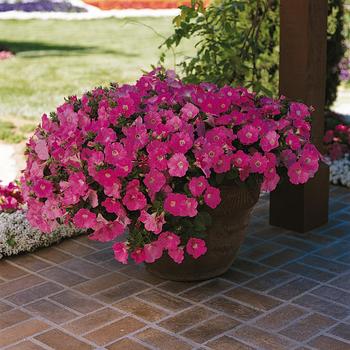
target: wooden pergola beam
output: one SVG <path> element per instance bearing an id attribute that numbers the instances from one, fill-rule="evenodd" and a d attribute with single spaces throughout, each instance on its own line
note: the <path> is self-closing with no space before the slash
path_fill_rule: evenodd
<path id="1" fill-rule="evenodd" d="M 302 101 L 307 104 L 314 106 L 316 110 L 313 115 L 312 132 L 313 141 L 322 153 L 322 140 L 324 132 L 324 115 L 326 68 L 326 47 L 328 0 L 281 0 L 280 9 L 280 19 L 281 23 L 280 34 L 280 94 L 292 99 Z M 329 179 L 329 171 L 327 166 L 322 165 L 316 176 L 305 185 L 291 185 L 286 181 L 279 185 L 275 192 L 271 193 L 270 202 L 270 224 L 299 232 L 305 232 L 327 223 L 328 219 Z"/>

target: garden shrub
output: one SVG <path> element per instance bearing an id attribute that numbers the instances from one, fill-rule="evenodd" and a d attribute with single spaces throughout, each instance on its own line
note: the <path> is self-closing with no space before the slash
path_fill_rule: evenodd
<path id="1" fill-rule="evenodd" d="M 174 33 L 162 44 L 168 49 L 177 47 L 183 40 L 192 37 L 196 38 L 196 55 L 185 59 L 179 65 L 184 76 L 185 81 L 197 83 L 201 81 L 213 82 L 221 86 L 227 84 L 240 85 L 251 88 L 255 91 L 277 95 L 278 91 L 279 35 L 279 0 L 214 0 L 209 7 L 205 9 L 201 0 L 193 0 L 191 7 L 181 6 L 181 14 L 174 19 Z M 344 43 L 344 0 L 329 0 L 327 48 L 327 75 L 326 108 L 330 107 L 337 97 L 337 88 L 340 82 L 339 76 L 341 69 L 339 64 L 344 56 L 346 47 Z M 164 52 L 160 59 L 164 62 Z"/>

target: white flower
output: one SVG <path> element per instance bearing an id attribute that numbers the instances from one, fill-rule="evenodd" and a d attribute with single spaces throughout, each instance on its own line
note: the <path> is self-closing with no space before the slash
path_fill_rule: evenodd
<path id="1" fill-rule="evenodd" d="M 330 169 L 330 182 L 334 184 L 340 184 L 342 185 L 350 188 L 350 154 L 345 154 L 343 158 L 339 160 L 329 161 Z"/>
<path id="2" fill-rule="evenodd" d="M 25 211 L 20 210 L 13 213 L 0 213 L 0 259 L 6 256 L 14 255 L 19 253 L 32 251 L 40 247 L 48 246 L 59 241 L 64 238 L 70 237 L 84 233 L 84 231 L 75 229 L 77 228 L 66 226 L 60 226 L 53 232 L 49 234 L 44 234 L 38 230 L 31 227 L 26 218 Z"/>

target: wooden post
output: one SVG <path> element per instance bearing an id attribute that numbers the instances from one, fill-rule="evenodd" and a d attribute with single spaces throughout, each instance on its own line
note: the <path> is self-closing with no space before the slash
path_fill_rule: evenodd
<path id="1" fill-rule="evenodd" d="M 280 31 L 280 93 L 294 100 L 299 100 L 309 105 L 314 106 L 312 139 L 322 153 L 322 141 L 324 130 L 324 114 L 326 67 L 326 45 L 328 0 L 281 0 L 280 9 L 281 26 Z M 305 232 L 327 223 L 328 219 L 329 179 L 329 168 L 323 164 L 314 178 L 304 185 L 293 185 L 285 181 L 270 195 L 270 224 L 299 232 Z"/>

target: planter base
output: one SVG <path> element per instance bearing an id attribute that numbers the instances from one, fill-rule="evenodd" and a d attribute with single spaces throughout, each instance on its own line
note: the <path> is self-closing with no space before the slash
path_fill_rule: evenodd
<path id="1" fill-rule="evenodd" d="M 209 211 L 212 217 L 212 224 L 206 234 L 205 240 L 208 250 L 206 254 L 197 259 L 194 259 L 186 254 L 182 264 L 177 264 L 165 253 L 162 258 L 151 264 L 146 264 L 147 271 L 161 278 L 176 281 L 200 281 L 210 279 L 222 275 L 230 268 L 236 257 L 244 239 L 246 230 L 252 209 L 258 200 L 260 191 L 259 185 L 252 189 L 245 186 L 225 186 L 221 188 L 222 203 L 214 210 Z"/>

